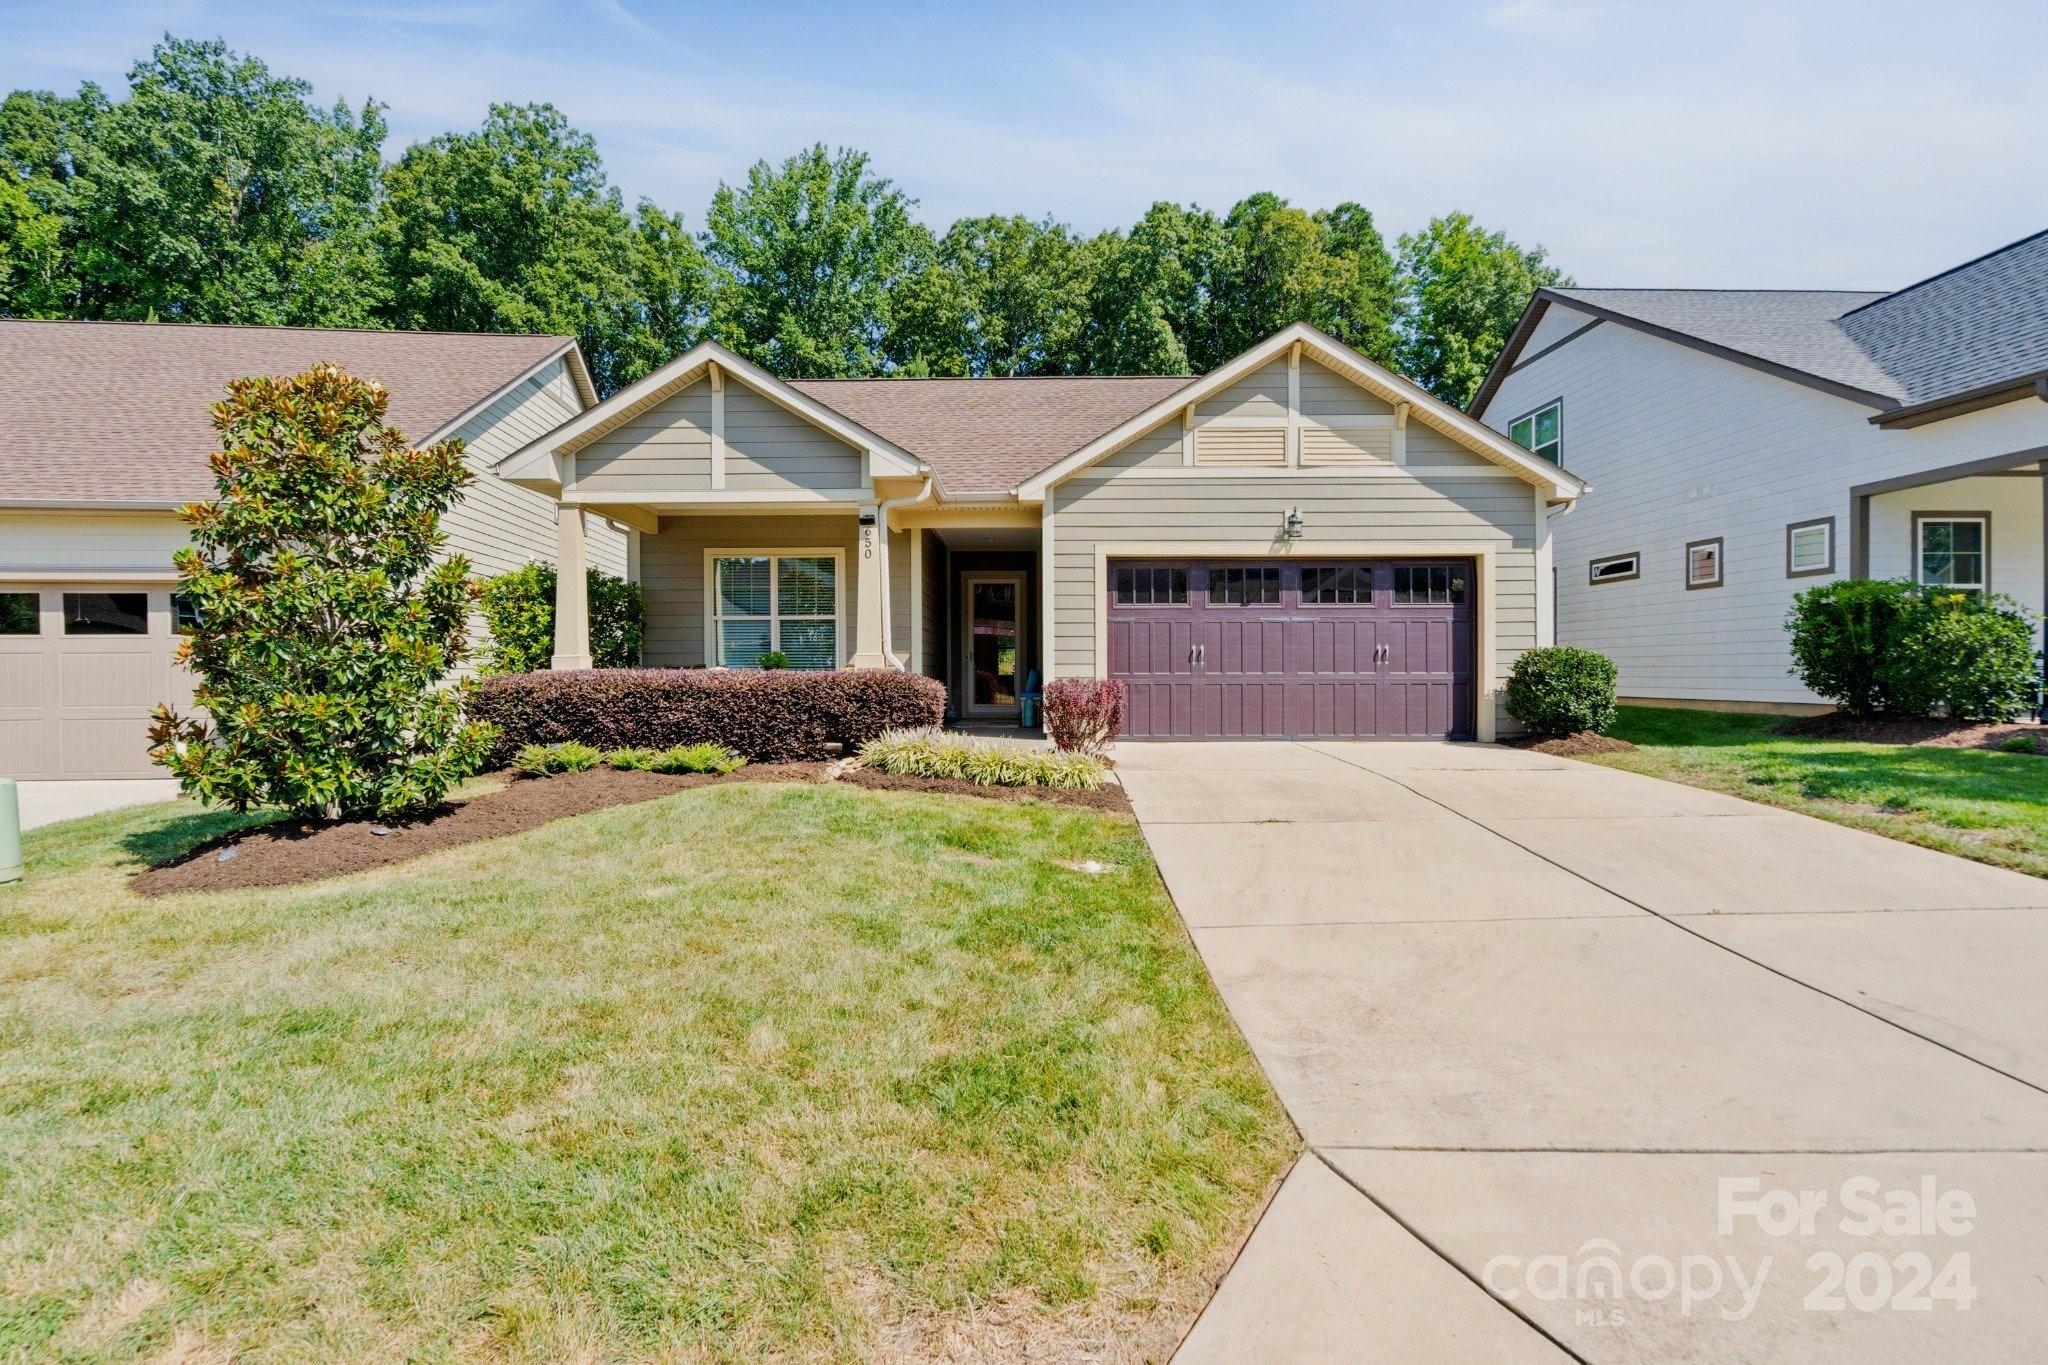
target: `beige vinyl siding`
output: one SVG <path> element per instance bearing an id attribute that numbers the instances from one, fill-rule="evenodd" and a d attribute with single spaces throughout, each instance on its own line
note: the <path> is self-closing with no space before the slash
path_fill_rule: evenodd
<path id="1" fill-rule="evenodd" d="M 945 612 L 946 550 L 936 534 L 928 530 L 918 532 L 923 538 L 922 556 L 924 577 L 922 610 L 923 626 L 923 657 L 916 666 L 928 676 L 943 677 L 946 643 Z"/>
<path id="2" fill-rule="evenodd" d="M 866 491 L 861 452 L 739 384 L 729 381 L 725 392 L 725 487 L 734 492 L 805 490 L 856 498 Z"/>
<path id="3" fill-rule="evenodd" d="M 1478 470 L 1499 467 L 1490 459 L 1472 451 L 1453 439 L 1411 417 L 1405 432 L 1406 464 L 1429 468 L 1463 467 Z"/>
<path id="4" fill-rule="evenodd" d="M 915 661 L 910 658 L 914 616 L 912 551 L 911 542 L 913 531 L 895 530 L 890 533 L 888 546 L 890 638 L 890 649 L 898 657 L 904 660 L 906 667 L 915 668 Z"/>
<path id="5" fill-rule="evenodd" d="M 1153 466 L 1160 467 L 1179 466 L 1183 464 L 1182 445 L 1182 418 L 1176 416 L 1169 421 L 1145 433 L 1090 467 L 1090 472 Z"/>
<path id="6" fill-rule="evenodd" d="M 1384 416 L 1391 417 L 1393 410 L 1391 405 L 1328 368 L 1310 359 L 1304 358 L 1299 369 L 1300 406 L 1303 417 L 1312 420 L 1335 417 Z"/>
<path id="7" fill-rule="evenodd" d="M 547 495 L 506 483 L 487 471 L 492 464 L 578 414 L 582 409 L 565 361 L 558 360 L 528 378 L 461 426 L 456 433 L 466 441 L 465 460 L 478 476 L 443 520 L 449 551 L 467 556 L 477 576 L 495 576 L 533 561 L 554 562 L 557 547 L 556 504 Z M 626 572 L 626 538 L 623 529 L 592 516 L 587 525 L 586 552 L 593 567 L 620 576 Z"/>
<path id="8" fill-rule="evenodd" d="M 1285 419 L 1288 414 L 1288 361 L 1282 357 L 1264 366 L 1201 402 L 1196 408 L 1196 426 L 1218 418 L 1264 418 Z"/>
<path id="9" fill-rule="evenodd" d="M 707 491 L 711 488 L 711 391 L 708 381 L 700 380 L 591 441 L 575 453 L 573 478 L 580 493 L 631 492 L 636 486 Z"/>
<path id="10" fill-rule="evenodd" d="M 188 541 L 185 524 L 177 513 L 168 511 L 128 513 L 0 510 L 0 581 L 11 572 L 39 574 L 132 572 L 144 576 L 171 576 L 171 555 Z"/>
<path id="11" fill-rule="evenodd" d="M 1509 478 L 1449 478 L 1434 482 L 1392 475 L 1364 479 L 1292 473 L 1263 478 L 1163 478 L 1069 481 L 1051 490 L 1056 524 L 1054 579 L 1055 676 L 1085 676 L 1093 673 L 1099 588 L 1094 578 L 1098 545 L 1180 547 L 1208 542 L 1234 547 L 1283 548 L 1275 538 L 1288 507 L 1299 507 L 1305 523 L 1304 537 L 1283 551 L 1295 559 L 1316 557 L 1318 544 L 1417 544 L 1486 547 L 1493 553 L 1492 611 L 1496 691 L 1517 656 L 1536 642 L 1535 493 L 1528 484 Z M 1513 728 L 1503 715 L 1498 719 L 1503 731 Z"/>
<path id="12" fill-rule="evenodd" d="M 854 586 L 856 518 L 850 513 L 843 515 L 664 516 L 659 534 L 641 537 L 641 572 L 648 605 L 644 659 L 649 666 L 695 667 L 707 664 L 704 629 L 707 603 L 703 553 L 710 548 L 760 552 L 805 548 L 837 548 L 843 551 L 840 586 L 842 655 L 850 657 Z"/>

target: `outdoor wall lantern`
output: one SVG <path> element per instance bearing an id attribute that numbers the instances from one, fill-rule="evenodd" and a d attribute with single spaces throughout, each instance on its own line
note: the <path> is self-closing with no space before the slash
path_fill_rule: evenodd
<path id="1" fill-rule="evenodd" d="M 1287 540 L 1299 540 L 1303 533 L 1304 521 L 1298 507 L 1288 509 L 1283 518 L 1282 537 Z"/>

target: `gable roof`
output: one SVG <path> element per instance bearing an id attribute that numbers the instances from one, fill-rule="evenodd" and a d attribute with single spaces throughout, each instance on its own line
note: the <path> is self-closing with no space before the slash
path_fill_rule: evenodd
<path id="1" fill-rule="evenodd" d="M 1137 413 L 1196 382 L 1189 376 L 1078 377 L 796 380 L 792 386 L 897 442 L 926 461 L 942 491 L 951 498 L 985 493 L 1006 496 L 1015 486 Z"/>
<path id="2" fill-rule="evenodd" d="M 419 445 L 438 437 L 545 364 L 567 354 L 586 403 L 595 401 L 573 339 L 555 336 L 435 333 L 159 323 L 0 320 L 0 503 L 171 507 L 211 498 L 218 491 L 207 459 L 219 446 L 209 413 L 232 379 L 257 374 L 286 375 L 328 360 L 391 391 L 387 420 Z"/>
<path id="3" fill-rule="evenodd" d="M 2020 394 L 2048 372 L 2048 231 L 2043 231 L 1897 291 L 1736 290 L 1549 288 L 1538 290 L 1468 408 L 1483 413 L 1550 305 L 1562 305 L 1601 320 L 1619 323 L 1866 404 L 1877 410 L 1871 421 L 1886 424 L 1928 420 Z"/>
<path id="4" fill-rule="evenodd" d="M 1413 417 L 1469 449 L 1506 467 L 1559 500 L 1575 499 L 1590 487 L 1576 476 L 1518 446 L 1499 433 L 1430 395 L 1426 390 L 1307 323 L 1297 321 L 1210 372 L 1159 399 L 1063 459 L 1020 483 L 1015 492 L 1023 502 L 1041 501 L 1053 484 L 1119 449 L 1184 408 L 1220 390 L 1299 345 L 1314 358 L 1387 401 L 1407 406 Z"/>
<path id="5" fill-rule="evenodd" d="M 1898 383 L 1904 404 L 1915 405 L 2048 371 L 2048 230 L 1846 312 L 1838 326 Z"/>
<path id="6" fill-rule="evenodd" d="M 566 454 L 702 378 L 713 363 L 757 393 L 839 439 L 862 449 L 879 474 L 916 475 L 925 471 L 920 459 L 887 438 L 713 341 L 703 341 L 563 425 L 501 458 L 492 468 L 500 477 L 525 484 L 559 484 L 556 456 Z"/>

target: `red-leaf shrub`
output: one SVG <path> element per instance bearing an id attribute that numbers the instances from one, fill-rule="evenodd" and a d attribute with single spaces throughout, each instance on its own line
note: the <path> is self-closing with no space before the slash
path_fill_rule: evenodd
<path id="1" fill-rule="evenodd" d="M 706 742 L 724 745 L 754 762 L 817 761 L 828 757 L 835 742 L 847 752 L 890 729 L 938 726 L 944 716 L 945 691 L 937 681 L 914 674 L 877 669 L 824 672 L 608 669 L 502 675 L 481 680 L 469 701 L 469 715 L 499 727 L 494 761 L 505 763 L 525 745 L 578 741 L 605 750 L 632 748 L 661 749 Z"/>
<path id="2" fill-rule="evenodd" d="M 1043 700 L 1046 732 L 1060 750 L 1099 755 L 1123 728 L 1129 689 L 1122 680 L 1066 678 L 1053 680 L 1044 687 Z"/>

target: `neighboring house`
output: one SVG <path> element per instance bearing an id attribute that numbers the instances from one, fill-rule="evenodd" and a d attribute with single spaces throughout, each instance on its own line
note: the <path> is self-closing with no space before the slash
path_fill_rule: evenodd
<path id="1" fill-rule="evenodd" d="M 584 515 L 596 512 L 637 529 L 648 610 L 646 662 L 674 666 L 750 666 L 775 649 L 799 667 L 906 667 L 946 681 L 956 717 L 1014 723 L 1032 677 L 1123 677 L 1133 689 L 1129 733 L 1146 738 L 1494 736 L 1507 667 L 1549 633 L 1551 512 L 1584 492 L 1584 484 L 1315 329 L 1295 324 L 1204 377 L 779 380 L 713 343 L 700 346 L 499 463 L 499 476 L 558 498 L 562 565 L 584 557 Z M 590 655 L 581 575 L 563 573 L 555 666 L 588 667 Z"/>
<path id="2" fill-rule="evenodd" d="M 497 458 L 580 413 L 596 400 L 575 343 L 567 338 L 182 325 L 0 320 L 0 749 L 0 775 L 22 778 L 86 778 L 161 775 L 146 758 L 147 715 L 158 701 L 190 699 L 190 679 L 172 663 L 178 611 L 171 554 L 187 540 L 178 507 L 216 494 L 207 457 L 219 446 L 208 415 L 234 377 L 296 373 L 324 360 L 384 384 L 392 394 L 388 420 L 418 445 L 460 435 L 479 477 L 443 522 L 451 547 L 489 575 L 534 559 L 553 560 L 557 541 L 552 501 L 488 474 Z M 590 560 L 614 572 L 627 571 L 628 534 L 602 526 L 591 536 Z"/>
<path id="3" fill-rule="evenodd" d="M 2044 510 L 2048 485 L 2048 233 L 2041 233 L 1896 292 L 1556 288 L 1539 290 L 1471 405 L 1472 414 L 1588 480 L 1599 491 L 1555 525 L 1558 639 L 1612 655 L 1625 699 L 1824 710 L 1792 676 L 1784 621 L 1794 593 L 1834 577 L 1883 576 L 2012 595 L 2037 614 L 2044 610 Z"/>

